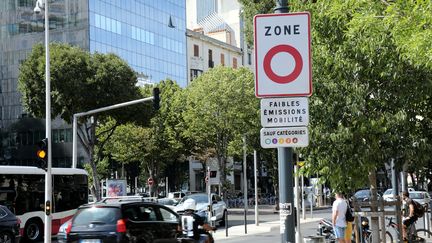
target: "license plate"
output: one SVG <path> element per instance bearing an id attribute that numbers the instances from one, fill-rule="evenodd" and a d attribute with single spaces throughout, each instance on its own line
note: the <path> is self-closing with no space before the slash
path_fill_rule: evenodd
<path id="1" fill-rule="evenodd" d="M 78 242 L 83 243 L 101 243 L 101 240 L 99 239 L 82 239 Z"/>

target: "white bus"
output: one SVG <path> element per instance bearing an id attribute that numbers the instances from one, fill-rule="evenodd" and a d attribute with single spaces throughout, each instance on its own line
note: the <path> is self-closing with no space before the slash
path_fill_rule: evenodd
<path id="1" fill-rule="evenodd" d="M 45 216 L 44 208 L 45 196 L 45 171 L 37 167 L 25 166 L 0 166 L 0 205 L 4 205 L 11 209 L 21 221 L 20 232 L 24 240 L 32 242 L 39 241 L 43 238 L 43 232 L 44 228 L 43 224 Z M 52 190 L 53 194 L 52 203 L 52 234 L 56 235 L 61 225 L 72 217 L 75 212 L 77 207 L 88 202 L 88 188 L 87 173 L 84 169 L 68 168 L 52 168 L 52 182 L 53 186 Z"/>

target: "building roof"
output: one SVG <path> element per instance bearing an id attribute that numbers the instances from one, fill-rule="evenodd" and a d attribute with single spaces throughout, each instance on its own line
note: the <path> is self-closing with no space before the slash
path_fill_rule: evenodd
<path id="1" fill-rule="evenodd" d="M 240 55 L 242 52 L 243 51 L 239 48 L 233 45 L 228 44 L 224 42 L 208 36 L 200 32 L 193 31 L 189 29 L 187 29 L 187 37 L 191 37 L 194 38 L 207 42 L 211 43 L 222 48 L 227 49 L 234 52 L 238 52 Z"/>

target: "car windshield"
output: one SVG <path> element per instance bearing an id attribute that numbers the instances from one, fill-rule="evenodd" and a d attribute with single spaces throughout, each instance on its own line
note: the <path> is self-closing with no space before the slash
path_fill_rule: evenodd
<path id="1" fill-rule="evenodd" d="M 384 193 L 384 195 L 387 195 L 392 194 L 392 189 L 387 189 Z"/>
<path id="2" fill-rule="evenodd" d="M 118 216 L 119 212 L 119 208 L 111 207 L 92 207 L 88 208 L 84 208 L 78 211 L 76 215 L 73 220 L 73 224 L 76 225 L 85 225 L 101 223 L 106 224 L 115 224 L 117 221 Z"/>
<path id="3" fill-rule="evenodd" d="M 419 192 L 410 192 L 409 195 L 410 198 L 413 199 L 423 199 L 424 197 L 423 193 Z"/>
<path id="4" fill-rule="evenodd" d="M 163 205 L 173 205 L 177 202 L 171 199 L 166 198 L 164 199 L 158 199 L 158 203 L 162 204 Z"/>
<path id="5" fill-rule="evenodd" d="M 183 198 L 180 203 L 182 203 L 186 200 L 190 198 L 194 199 L 196 203 L 208 203 L 208 195 L 206 194 L 193 194 L 189 195 Z"/>
<path id="6" fill-rule="evenodd" d="M 362 190 L 357 192 L 356 192 L 354 196 L 357 197 L 364 197 L 369 196 L 370 192 L 369 194 L 369 190 Z"/>

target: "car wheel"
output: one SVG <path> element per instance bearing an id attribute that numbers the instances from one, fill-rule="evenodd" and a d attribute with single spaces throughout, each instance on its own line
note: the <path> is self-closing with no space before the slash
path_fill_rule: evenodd
<path id="1" fill-rule="evenodd" d="M 29 220 L 26 224 L 25 228 L 24 229 L 24 237 L 25 241 L 30 242 L 35 242 L 41 240 L 43 235 L 43 225 L 41 221 L 40 220 L 32 219 L 34 220 Z"/>
<path id="2" fill-rule="evenodd" d="M 9 232 L 0 232 L 0 243 L 14 243 L 14 239 L 12 234 Z"/>
<path id="3" fill-rule="evenodd" d="M 225 226 L 226 222 L 226 217 L 227 211 L 225 210 L 222 217 L 221 221 L 219 223 L 220 226 Z"/>

